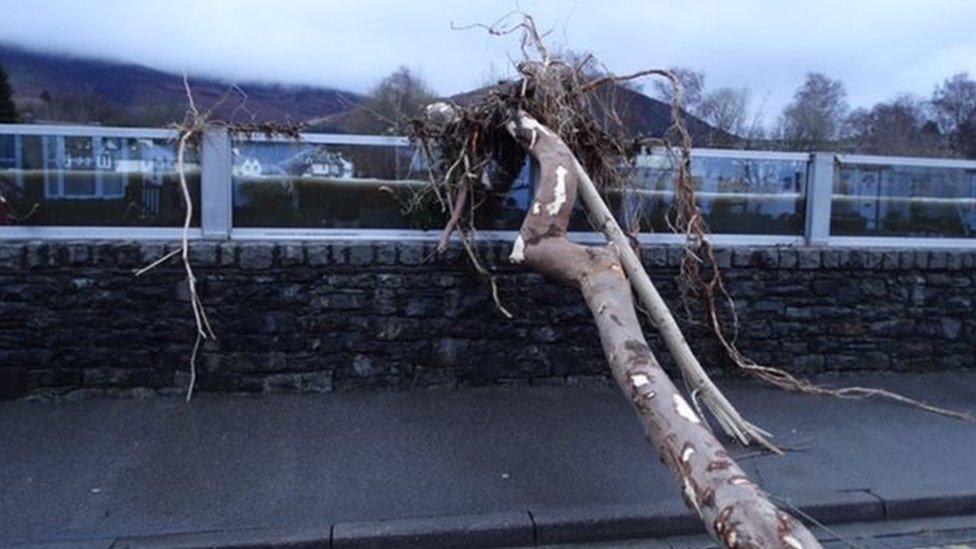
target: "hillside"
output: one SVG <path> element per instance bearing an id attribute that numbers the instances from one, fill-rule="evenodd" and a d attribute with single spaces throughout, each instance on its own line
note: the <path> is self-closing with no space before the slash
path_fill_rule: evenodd
<path id="1" fill-rule="evenodd" d="M 8 73 L 18 108 L 26 121 L 141 126 L 162 126 L 181 119 L 187 104 L 181 76 L 135 64 L 38 52 L 0 44 L 0 62 Z M 198 107 L 205 108 L 224 98 L 216 113 L 222 119 L 242 122 L 263 121 L 308 123 L 311 131 L 342 133 L 350 131 L 351 120 L 364 112 L 357 107 L 364 101 L 364 96 L 335 89 L 262 83 L 244 83 L 237 86 L 247 97 L 235 92 L 227 96 L 232 84 L 217 79 L 191 76 L 190 81 Z M 618 111 L 633 133 L 657 137 L 663 136 L 671 124 L 669 105 L 627 88 L 619 87 L 615 92 Z M 729 142 L 736 139 L 687 114 L 685 123 L 697 146 Z M 486 87 L 450 97 L 454 101 L 463 102 L 486 92 Z"/>
<path id="2" fill-rule="evenodd" d="M 138 125 L 162 125 L 179 118 L 187 105 L 182 83 L 182 76 L 130 63 L 43 53 L 0 44 L 0 62 L 8 73 L 18 108 L 27 118 L 67 122 L 99 122 L 105 124 Z M 359 95 L 335 89 L 260 83 L 245 83 L 238 86 L 246 95 L 246 101 L 239 93 L 232 94 L 218 111 L 220 116 L 241 121 L 263 121 L 267 120 L 301 122 L 346 110 L 363 99 Z M 231 84 L 216 79 L 190 76 L 190 80 L 198 105 L 207 107 L 228 93 Z"/>
<path id="3" fill-rule="evenodd" d="M 602 94 L 606 103 L 610 103 L 610 93 L 613 93 L 612 101 L 623 122 L 632 134 L 654 137 L 663 137 L 672 125 L 671 105 L 624 86 L 604 87 L 609 93 Z M 733 140 L 734 136 L 716 129 L 700 119 L 684 112 L 684 121 L 687 129 L 696 144 L 712 143 L 722 140 Z M 463 105 L 487 93 L 492 87 L 485 87 L 453 96 L 450 100 Z"/>
<path id="4" fill-rule="evenodd" d="M 632 134 L 653 137 L 664 137 L 672 125 L 671 105 L 623 86 L 618 86 L 613 89 L 615 107 L 622 120 Z M 685 113 L 684 122 L 695 146 L 718 146 L 727 147 L 734 144 L 739 140 L 736 136 L 715 128 L 695 116 Z M 344 132 L 356 117 L 370 116 L 370 112 L 365 107 L 357 107 L 319 118 L 310 121 L 310 130 L 327 132 Z M 489 92 L 492 87 L 483 87 L 444 98 L 445 100 L 464 105 Z"/>

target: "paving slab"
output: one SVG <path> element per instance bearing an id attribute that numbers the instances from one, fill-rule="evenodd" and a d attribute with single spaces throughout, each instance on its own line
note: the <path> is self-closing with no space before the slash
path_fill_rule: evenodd
<path id="1" fill-rule="evenodd" d="M 534 541 L 554 542 L 702 532 L 685 508 L 669 474 L 645 439 L 628 403 L 612 386 L 498 388 L 449 391 L 256 396 L 200 394 L 188 406 L 176 397 L 135 400 L 101 399 L 66 403 L 1 402 L 0 410 L 0 546 L 15 545 L 104 547 L 110 544 L 212 545 L 199 536 L 224 536 L 227 546 L 247 546 L 248 540 L 296 545 L 339 541 L 369 544 L 371 540 L 440 540 L 479 535 L 526 536 L 530 526 Z M 783 457 L 757 454 L 753 449 L 734 449 L 742 464 L 779 502 L 828 523 L 976 513 L 976 425 L 884 402 L 851 401 L 791 394 L 742 381 L 721 384 L 744 414 L 777 435 L 776 440 L 791 450 Z M 873 376 L 844 380 L 894 388 L 953 408 L 976 408 L 976 372 Z"/>

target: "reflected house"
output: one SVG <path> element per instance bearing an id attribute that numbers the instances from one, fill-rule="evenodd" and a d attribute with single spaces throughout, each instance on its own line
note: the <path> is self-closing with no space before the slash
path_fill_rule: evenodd
<path id="1" fill-rule="evenodd" d="M 305 167 L 301 174 L 304 177 L 324 177 L 340 179 L 349 179 L 354 176 L 355 170 L 353 163 L 343 157 L 342 153 L 319 149 L 312 151 L 301 160 Z"/>
<path id="2" fill-rule="evenodd" d="M 233 177 L 244 184 L 234 186 L 234 202 L 240 206 L 259 205 L 268 210 L 278 210 L 277 215 L 284 215 L 302 208 L 303 197 L 314 201 L 315 190 L 306 188 L 309 184 L 330 185 L 334 179 L 352 179 L 355 174 L 355 166 L 340 153 L 322 148 L 306 149 L 290 156 L 268 154 L 279 150 L 270 147 L 250 147 L 234 149 Z M 299 186 L 293 178 L 301 178 L 303 184 Z"/>
<path id="3" fill-rule="evenodd" d="M 181 216 L 184 209 L 176 171 L 176 153 L 171 143 L 151 139 L 91 136 L 29 135 L 14 135 L 5 149 L 11 158 L 4 163 L 7 168 L 0 182 L 5 194 L 14 198 L 25 210 L 37 205 L 35 214 L 30 217 L 30 224 L 69 225 L 79 223 L 113 225 L 149 225 L 170 224 Z M 195 185 L 199 167 L 191 153 L 185 165 L 188 178 Z"/>
<path id="4" fill-rule="evenodd" d="M 247 159 L 239 165 L 234 165 L 234 174 L 246 177 L 256 177 L 263 174 L 263 167 L 261 163 L 258 159 L 252 157 Z"/>
<path id="5" fill-rule="evenodd" d="M 355 165 L 339 152 L 317 147 L 303 150 L 290 156 L 276 158 L 262 152 L 276 150 L 267 148 L 248 147 L 243 149 L 235 148 L 233 152 L 234 156 L 233 173 L 234 177 L 251 178 L 271 176 L 281 179 L 281 176 L 320 177 L 335 179 L 352 179 L 355 175 Z"/>
<path id="6" fill-rule="evenodd" d="M 237 143 L 234 149 L 234 223 L 241 227 L 424 228 L 441 222 L 436 217 L 442 211 L 423 200 L 415 200 L 426 183 L 427 175 L 421 154 L 413 147 L 397 144 L 322 144 L 287 141 Z M 261 162 L 261 173 L 240 169 L 251 158 Z"/>
<path id="7" fill-rule="evenodd" d="M 867 169 L 843 170 L 840 185 L 840 192 L 836 197 L 835 204 L 839 210 L 836 214 L 859 217 L 862 221 L 864 228 L 870 230 L 878 230 L 881 218 L 890 216 L 907 218 L 909 214 L 908 209 L 908 202 L 895 203 L 879 200 L 881 192 L 881 181 L 882 177 L 880 168 L 865 168 Z M 900 189 L 904 191 L 909 189 Z"/>

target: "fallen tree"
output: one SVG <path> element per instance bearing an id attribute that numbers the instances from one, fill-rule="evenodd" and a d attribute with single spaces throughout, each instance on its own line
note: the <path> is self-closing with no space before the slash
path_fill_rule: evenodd
<path id="1" fill-rule="evenodd" d="M 519 112 L 508 128 L 539 164 L 539 183 L 532 209 L 522 225 L 510 258 L 555 280 L 577 287 L 583 295 L 598 327 L 601 342 L 615 380 L 628 397 L 640 417 L 648 436 L 676 477 L 688 506 L 704 524 L 712 537 L 728 547 L 818 547 L 819 543 L 803 525 L 771 503 L 762 491 L 730 457 L 662 369 L 647 345 L 634 306 L 630 284 L 621 263 L 621 255 L 630 249 L 613 242 L 608 247 L 592 247 L 571 243 L 565 236 L 580 182 L 589 178 L 564 142 L 551 130 L 524 112 Z"/>
<path id="2" fill-rule="evenodd" d="M 627 172 L 637 154 L 652 143 L 649 139 L 628 137 L 604 85 L 652 73 L 667 76 L 663 71 L 650 71 L 626 77 L 588 75 L 589 56 L 577 65 L 550 56 L 530 16 L 523 16 L 519 23 L 508 28 L 486 27 L 493 35 L 522 31 L 523 61 L 518 65 L 519 79 L 498 85 L 466 106 L 440 102 L 428 106 L 426 118 L 417 122 L 413 135 L 429 158 L 432 188 L 451 213 L 440 244 L 442 250 L 455 230 L 476 266 L 486 275 L 473 244 L 475 210 L 490 194 L 505 193 L 528 154 L 535 162 L 537 189 L 510 254 L 510 261 L 540 273 L 550 279 L 579 289 L 593 315 L 613 378 L 632 403 L 649 438 L 676 479 L 687 505 L 715 540 L 727 547 L 819 547 L 819 542 L 800 522 L 778 508 L 732 459 L 708 427 L 704 415 L 681 394 L 658 363 L 646 341 L 635 308 L 633 286 L 692 389 L 704 401 L 726 431 L 744 443 L 756 440 L 775 450 L 762 431 L 742 419 L 704 372 L 631 246 L 631 241 L 611 214 L 593 178 L 601 181 L 603 191 L 624 188 L 630 179 Z M 610 244 L 602 247 L 579 245 L 567 240 L 567 230 L 578 195 L 584 200 L 592 226 L 606 235 Z M 679 117 L 675 117 L 678 133 L 687 137 Z"/>
<path id="3" fill-rule="evenodd" d="M 599 69 L 592 55 L 570 61 L 550 55 L 530 16 L 521 15 L 518 24 L 484 26 L 492 35 L 521 31 L 524 59 L 517 66 L 518 78 L 499 84 L 465 105 L 438 103 L 428 106 L 426 116 L 412 124 L 412 137 L 426 154 L 431 176 L 429 189 L 449 214 L 438 248 L 444 250 L 456 232 L 476 269 L 490 280 L 496 305 L 503 316 L 512 316 L 500 301 L 493 275 L 483 264 L 474 245 L 476 210 L 507 191 L 528 156 L 535 160 L 538 188 L 511 252 L 510 260 L 580 290 L 593 316 L 612 375 L 637 412 L 648 436 L 677 481 L 687 504 L 716 541 L 728 547 L 819 547 L 818 542 L 802 524 L 775 506 L 727 453 L 708 426 L 700 401 L 730 436 L 744 444 L 758 442 L 779 453 L 764 431 L 744 419 L 706 374 L 633 249 L 634 235 L 618 225 L 603 196 L 627 191 L 635 158 L 653 145 L 677 152 L 674 228 L 688 237 L 680 276 L 687 289 L 701 291 L 708 323 L 729 357 L 741 370 L 770 383 L 790 390 L 852 398 L 882 396 L 934 412 L 970 419 L 968 415 L 937 408 L 890 392 L 866 388 L 827 389 L 795 377 L 783 370 L 750 362 L 725 335 L 716 304 L 716 295 L 727 298 L 690 179 L 690 139 L 681 119 L 681 89 L 677 79 L 667 71 L 651 70 L 620 77 Z M 181 247 L 140 271 L 145 272 L 179 253 L 185 267 L 197 335 L 190 359 L 191 380 L 186 397 L 192 395 L 196 353 L 202 339 L 215 338 L 195 289 L 195 277 L 189 263 L 187 233 L 192 206 L 183 173 L 182 157 L 187 146 L 198 142 L 209 127 L 242 133 L 258 132 L 297 138 L 299 128 L 226 124 L 210 120 L 210 111 L 198 112 L 185 82 L 190 109 L 186 120 L 175 127 L 180 131 L 178 168 L 188 212 Z M 625 81 L 652 75 L 668 78 L 675 88 L 671 135 L 678 139 L 676 148 L 668 140 L 629 135 L 614 105 L 613 88 Z M 638 316 L 634 293 L 665 342 L 689 389 L 690 401 L 677 390 L 648 347 Z M 586 207 L 591 226 L 607 236 L 608 246 L 583 246 L 567 240 L 567 231 L 578 196 Z M 699 272 L 701 264 L 711 271 L 707 280 Z"/>

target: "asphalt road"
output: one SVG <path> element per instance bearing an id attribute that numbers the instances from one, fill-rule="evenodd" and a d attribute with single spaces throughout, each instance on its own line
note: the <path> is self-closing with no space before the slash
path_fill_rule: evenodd
<path id="1" fill-rule="evenodd" d="M 72 542 L 102 547 L 119 538 L 176 542 L 170 535 L 229 535 L 236 539 L 379 539 L 400 526 L 422 537 L 425 530 L 496 531 L 541 543 L 701 532 L 687 512 L 669 474 L 642 435 L 638 421 L 615 387 L 498 388 L 433 392 L 341 393 L 321 395 L 247 396 L 200 394 L 188 406 L 176 397 L 141 400 L 103 399 L 66 403 L 0 402 L 0 545 Z M 774 433 L 779 444 L 795 449 L 783 457 L 756 454 L 752 449 L 736 449 L 743 466 L 787 509 L 800 508 L 825 523 L 905 519 L 976 512 L 976 425 L 892 404 L 795 395 L 742 381 L 724 383 L 733 402 L 753 421 Z M 863 376 L 858 383 L 889 387 L 954 408 L 976 410 L 976 372 Z"/>

